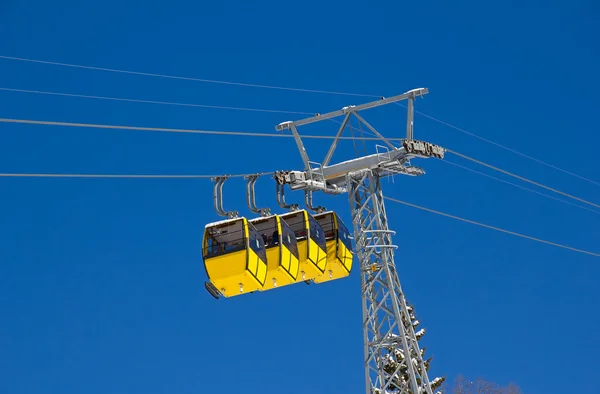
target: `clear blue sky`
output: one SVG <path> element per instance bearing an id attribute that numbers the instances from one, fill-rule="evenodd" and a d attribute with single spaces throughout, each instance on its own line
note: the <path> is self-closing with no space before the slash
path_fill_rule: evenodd
<path id="1" fill-rule="evenodd" d="M 249 393 L 298 393 L 363 392 L 364 383 L 359 276 L 321 286 L 297 286 L 217 302 L 205 292 L 200 246 L 204 224 L 218 219 L 212 208 L 211 182 L 203 180 L 0 179 L 0 392 L 8 394 L 211 393 L 222 388 Z M 74 1 L 53 2 L 8 0 L 0 2 L 0 55 L 221 80 L 384 95 L 397 94 L 416 87 L 428 87 L 431 93 L 416 104 L 419 111 L 600 182 L 597 123 L 600 59 L 597 46 L 599 8 L 591 1 L 484 3 L 476 1 L 449 2 L 262 2 L 105 1 L 93 6 Z M 516 381 L 527 393 L 575 393 L 596 390 L 600 286 L 600 259 L 510 236 L 388 202 L 388 216 L 399 246 L 396 260 L 403 287 L 428 333 L 422 341 L 434 359 L 431 375 L 482 377 L 503 384 Z M 0 125 L 0 172 L 219 174 L 302 168 L 293 140 L 32 126 Z M 439 162 L 421 161 L 428 174 L 420 178 L 399 177 L 383 186 L 387 195 L 482 222 L 585 249 L 600 251 L 600 216 Z M 368 100 L 363 98 L 197 83 L 0 60 L 0 87 L 192 103 L 315 112 L 324 112 Z M 272 132 L 278 122 L 299 118 L 292 114 L 247 112 L 92 100 L 0 91 L 0 117 L 160 127 Z M 600 202 L 600 187 L 541 165 L 417 115 L 415 135 L 593 201 Z M 402 137 L 405 113 L 396 106 L 372 113 L 373 123 L 389 137 Z M 225 186 L 225 205 L 246 215 L 243 180 L 233 180 Z M 338 211 L 350 226 L 347 197 L 326 198 L 317 194 L 315 201 Z M 258 180 L 258 204 L 275 206 L 273 180 Z M 312 159 L 321 160 L 327 148 L 321 140 L 306 141 Z M 352 157 L 353 145 L 345 142 L 335 159 Z M 488 172 L 449 155 L 448 160 Z M 305 133 L 336 132 L 308 128 Z"/>

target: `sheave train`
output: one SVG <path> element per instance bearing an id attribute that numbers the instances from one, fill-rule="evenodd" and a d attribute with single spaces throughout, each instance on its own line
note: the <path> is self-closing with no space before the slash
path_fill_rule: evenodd
<path id="1" fill-rule="evenodd" d="M 283 185 L 277 184 L 278 202 L 282 208 L 290 208 L 289 212 L 279 215 L 270 213 L 269 209 L 260 209 L 256 207 L 254 195 L 254 185 L 259 175 L 247 176 L 248 181 L 246 194 L 248 205 L 251 211 L 260 213 L 260 217 L 252 219 L 241 217 L 235 211 L 225 212 L 222 203 L 222 189 L 226 176 L 214 178 L 215 183 L 214 192 L 215 209 L 219 215 L 228 217 L 228 219 L 205 225 L 202 252 L 205 270 L 209 281 L 205 283 L 206 290 L 217 299 L 219 296 L 230 297 L 256 291 L 264 291 L 300 282 L 311 283 L 321 283 L 347 277 L 352 270 L 353 254 L 351 238 L 347 228 L 339 217 L 332 211 L 326 211 L 322 208 L 312 208 L 308 202 L 308 207 L 316 211 L 314 215 L 296 205 L 286 205 L 283 193 Z"/>

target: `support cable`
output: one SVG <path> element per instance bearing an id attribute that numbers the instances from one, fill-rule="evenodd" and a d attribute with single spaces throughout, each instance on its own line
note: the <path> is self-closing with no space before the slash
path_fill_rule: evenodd
<path id="1" fill-rule="evenodd" d="M 453 125 L 421 112 L 415 110 L 415 112 L 434 121 L 454 129 L 471 136 L 479 139 L 483 141 L 501 148 L 520 156 L 546 166 L 588 182 L 596 185 L 600 186 L 600 182 L 595 181 L 561 168 L 513 149 L 480 136 Z"/>
<path id="2" fill-rule="evenodd" d="M 212 179 L 223 175 L 204 175 L 192 174 L 188 175 L 180 174 L 105 174 L 80 174 L 52 173 L 0 173 L 0 177 L 19 177 L 42 178 L 110 178 L 133 179 L 139 178 L 140 179 Z M 226 176 L 229 178 L 241 178 L 250 176 L 255 174 L 235 174 Z M 263 175 L 273 175 L 275 172 L 266 172 L 259 174 Z"/>
<path id="3" fill-rule="evenodd" d="M 497 181 L 519 188 L 523 190 L 531 192 L 559 202 L 573 206 L 600 215 L 600 212 L 577 204 L 572 203 L 538 191 L 524 187 L 520 185 L 486 174 L 461 165 L 444 159 L 442 162 L 455 166 L 482 176 L 484 176 Z"/>
<path id="4" fill-rule="evenodd" d="M 200 82 L 253 87 L 258 88 L 273 89 L 313 93 L 365 97 L 373 97 L 380 98 L 382 95 L 375 95 L 332 91 L 307 89 L 268 85 L 244 83 L 228 81 L 177 76 L 117 69 L 89 66 L 69 63 L 46 61 L 42 60 L 0 55 L 0 59 L 52 65 L 117 73 L 147 76 Z M 600 182 L 595 181 L 530 156 L 508 147 L 467 131 L 451 124 L 419 111 L 414 110 L 414 112 L 439 123 L 494 145 L 518 155 L 567 174 L 600 186 Z M 395 103 L 397 105 L 405 107 L 403 104 Z"/>
<path id="5" fill-rule="evenodd" d="M 502 173 L 523 181 L 530 183 L 537 186 L 554 192 L 584 203 L 595 207 L 600 209 L 600 205 L 596 204 L 561 191 L 544 185 L 540 183 L 536 182 L 515 174 L 478 160 L 451 150 L 446 148 L 446 152 L 454 154 L 458 156 L 489 168 Z"/>
<path id="6" fill-rule="evenodd" d="M 508 234 L 534 241 L 546 244 L 589 255 L 596 257 L 600 257 L 600 253 L 591 252 L 586 250 L 579 249 L 565 245 L 533 237 L 519 233 L 496 227 L 460 217 L 435 210 L 389 197 L 383 197 L 386 199 L 401 204 L 439 215 L 482 227 Z"/>
<path id="7" fill-rule="evenodd" d="M 328 94 L 353 96 L 366 97 L 382 97 L 379 95 L 372 95 L 332 91 L 307 89 L 268 85 L 244 83 L 238 82 L 199 78 L 178 76 L 163 74 L 143 72 L 139 72 L 127 70 L 89 66 L 76 64 L 47 61 L 0 55 L 1 59 L 27 62 L 61 66 L 66 67 L 85 69 L 134 75 L 157 77 L 169 79 L 173 79 L 209 83 L 231 85 L 240 86 L 271 89 L 294 91 L 302 92 Z"/>
<path id="8" fill-rule="evenodd" d="M 0 177 L 18 177 L 41 178 L 120 178 L 125 179 L 129 178 L 164 179 L 190 178 L 205 179 L 215 178 L 215 175 L 190 175 L 168 174 L 158 175 L 160 174 L 133 175 L 125 174 L 121 175 L 117 174 L 57 174 L 47 173 L 43 174 L 27 173 L 0 173 Z M 420 206 L 389 197 L 384 197 L 385 199 L 408 206 L 461 221 L 512 235 L 566 249 L 577 252 L 586 254 L 600 258 L 600 254 L 552 242 L 503 229 L 466 219 L 453 215 Z M 235 174 L 226 176 L 231 177 L 246 177 L 254 174 Z M 260 173 L 266 175 L 272 175 L 273 172 Z"/>
<path id="9" fill-rule="evenodd" d="M 461 128 L 427 114 L 416 110 L 414 112 L 429 119 L 441 124 L 488 143 L 525 158 L 546 166 L 596 185 L 600 186 L 600 182 L 592 180 L 554 165 L 533 157 L 501 144 L 485 138 Z M 404 104 L 395 102 L 395 104 L 404 108 L 408 108 Z"/>
<path id="10" fill-rule="evenodd" d="M 32 90 L 0 87 L 0 91 L 38 94 L 90 99 L 115 101 L 139 103 L 149 104 L 170 105 L 174 106 L 193 107 L 216 109 L 258 112 L 279 113 L 283 113 L 305 115 L 314 115 L 314 113 L 306 112 L 279 110 L 255 108 L 236 107 L 211 105 L 187 103 L 162 101 L 146 100 L 137 99 L 102 96 L 88 95 L 68 93 L 55 92 Z"/>
<path id="11" fill-rule="evenodd" d="M 17 119 L 0 118 L 0 123 L 12 123 L 76 127 L 125 130 L 148 131 L 184 133 L 193 133 L 215 135 L 232 135 L 258 137 L 268 137 L 295 138 L 290 134 L 259 133 L 247 132 L 219 131 L 188 129 L 156 128 L 133 126 L 129 126 L 98 124 L 93 124 L 45 121 Z M 446 149 L 446 151 L 466 159 L 524 181 L 576 200 L 600 209 L 600 205 L 588 201 L 528 179 L 491 165 L 467 156 L 452 150 Z M 311 139 L 335 139 L 335 136 L 315 135 L 303 135 L 302 138 Z M 339 139 L 358 140 L 375 140 L 379 142 L 380 138 L 360 137 L 348 137 L 340 136 Z M 392 138 L 388 140 L 403 140 L 400 138 Z"/>
<path id="12" fill-rule="evenodd" d="M 268 137 L 293 138 L 295 137 L 291 134 L 259 133 L 255 132 L 203 130 L 195 129 L 155 128 L 149 127 L 131 126 L 81 123 L 65 122 L 47 121 L 20 119 L 0 118 L 0 123 L 28 124 L 88 128 L 111 129 L 124 130 L 147 131 L 182 133 L 189 133 L 215 135 L 231 135 L 257 137 Z M 302 135 L 302 138 L 313 139 L 335 139 L 335 136 L 319 135 Z M 355 140 L 371 140 L 380 141 L 381 139 L 377 137 L 342 137 L 338 139 Z M 403 138 L 394 138 L 390 139 L 401 141 Z"/>

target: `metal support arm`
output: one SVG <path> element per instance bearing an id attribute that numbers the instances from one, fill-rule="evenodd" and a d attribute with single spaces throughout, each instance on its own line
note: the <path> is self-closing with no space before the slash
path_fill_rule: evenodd
<path id="1" fill-rule="evenodd" d="M 225 211 L 223 207 L 223 202 L 222 191 L 224 182 L 230 177 L 224 174 L 224 176 L 220 176 L 212 178 L 211 177 L 211 181 L 215 182 L 213 193 L 213 201 L 215 210 L 219 216 L 225 216 L 231 219 L 238 217 L 238 211 Z"/>
<path id="2" fill-rule="evenodd" d="M 270 208 L 258 208 L 256 204 L 255 195 L 255 184 L 257 180 L 261 174 L 255 174 L 253 175 L 249 175 L 244 178 L 248 180 L 246 187 L 246 194 L 247 204 L 249 208 L 252 212 L 257 213 L 264 217 L 270 215 Z"/>

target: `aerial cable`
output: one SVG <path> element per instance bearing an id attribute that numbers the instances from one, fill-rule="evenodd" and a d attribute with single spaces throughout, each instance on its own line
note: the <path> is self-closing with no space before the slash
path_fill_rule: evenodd
<path id="1" fill-rule="evenodd" d="M 293 135 L 289 134 L 259 133 L 247 132 L 202 130 L 190 129 L 156 128 L 146 127 L 99 124 L 91 124 L 64 122 L 45 121 L 16 119 L 0 118 L 0 123 L 12 123 L 76 127 L 143 131 L 169 132 L 178 133 L 191 133 L 217 135 L 235 135 L 240 136 L 293 138 Z M 600 208 L 600 205 L 588 201 L 528 179 L 491 165 L 469 157 L 452 150 L 446 149 L 446 151 L 508 175 L 554 192 L 579 201 L 595 207 Z M 344 140 L 371 140 L 380 141 L 379 137 L 347 137 L 341 136 L 337 139 Z M 335 136 L 313 135 L 303 135 L 302 138 L 311 139 L 335 139 Z M 387 140 L 404 140 L 400 138 L 390 138 Z"/>
<path id="2" fill-rule="evenodd" d="M 510 152 L 554 169 L 596 185 L 600 186 L 600 182 L 592 180 L 559 167 L 541 160 L 533 157 L 501 144 L 485 138 L 461 128 L 419 111 L 415 109 L 414 112 L 436 122 L 471 136 L 493 145 L 494 145 Z M 406 108 L 405 104 L 397 103 L 393 103 L 399 106 Z"/>
<path id="3" fill-rule="evenodd" d="M 582 209 L 583 209 L 596 214 L 600 214 L 600 212 L 577 204 L 572 203 L 538 191 L 524 187 L 520 185 L 492 176 L 461 165 L 445 159 L 441 161 L 474 173 L 506 184 L 537 194 L 557 201 L 566 204 Z"/>
<path id="4" fill-rule="evenodd" d="M 227 175 L 228 178 L 237 178 L 250 176 L 256 174 L 243 174 L 221 175 L 202 175 L 192 174 L 188 175 L 180 174 L 151 174 L 147 175 L 143 174 L 76 174 L 54 173 L 0 173 L 0 177 L 16 177 L 43 178 L 98 178 L 131 179 L 209 179 Z M 273 175 L 275 172 L 267 172 L 259 174 L 263 175 Z"/>
<path id="5" fill-rule="evenodd" d="M 94 128 L 107 129 L 166 132 L 177 133 L 189 133 L 215 135 L 231 135 L 255 137 L 267 137 L 294 138 L 293 134 L 282 134 L 254 132 L 232 131 L 221 131 L 209 130 L 187 129 L 163 128 L 158 128 L 134 126 L 78 123 L 34 120 L 4 118 L 0 118 L 0 123 L 32 124 L 37 125 L 63 126 L 68 127 Z M 381 139 L 377 137 L 344 137 L 342 136 L 337 139 L 348 140 L 369 140 L 380 141 Z M 319 135 L 302 135 L 302 138 L 313 139 L 335 139 L 335 136 Z M 392 138 L 388 140 L 397 140 L 402 141 L 402 138 Z"/>
<path id="6" fill-rule="evenodd" d="M 528 179 L 491 165 L 451 150 L 447 149 L 445 150 L 449 153 L 451 153 L 463 158 L 484 166 L 494 170 L 505 174 L 510 176 L 546 189 L 565 196 L 584 203 L 595 207 L 600 209 L 600 205 L 596 204 L 569 194 L 558 190 Z"/>
<path id="7" fill-rule="evenodd" d="M 354 93 L 320 90 L 297 88 L 269 85 L 254 84 L 220 80 L 196 78 L 144 72 L 140 72 L 118 69 L 107 68 L 65 63 L 15 57 L 0 55 L 0 59 L 12 60 L 35 63 L 54 65 L 75 68 L 86 69 L 109 72 L 145 76 L 158 77 L 162 78 L 182 80 L 209 83 L 241 86 L 250 87 L 272 89 L 314 93 L 366 97 L 382 97 L 379 95 L 371 95 Z"/>
<path id="8" fill-rule="evenodd" d="M 432 213 L 479 226 L 504 233 L 512 235 L 534 241 L 546 244 L 589 255 L 596 257 L 600 257 L 600 253 L 591 252 L 586 250 L 579 249 L 565 245 L 533 237 L 515 232 L 492 226 L 460 217 L 431 209 L 389 197 L 383 197 L 386 199 L 404 205 L 422 210 Z"/>
<path id="9" fill-rule="evenodd" d="M 178 106 L 207 108 L 216 109 L 221 109 L 243 111 L 279 113 L 283 113 L 305 115 L 313 115 L 315 113 L 294 111 L 268 109 L 239 107 L 223 106 L 174 102 L 147 100 L 101 96 L 77 94 L 55 92 L 41 91 L 35 90 L 19 89 L 0 87 L 0 91 L 4 91 L 48 95 L 91 99 L 106 100 L 139 103 L 154 104 Z"/>
<path id="10" fill-rule="evenodd" d="M 150 73 L 90 66 L 67 63 L 56 62 L 0 55 L 0 59 L 19 61 L 68 67 L 94 70 L 128 74 L 194 81 L 199 82 L 222 84 L 261 88 L 284 90 L 314 93 L 339 95 L 365 97 L 381 97 L 381 95 L 375 95 L 332 91 L 307 89 L 268 85 L 254 84 L 217 80 L 175 76 L 163 74 Z M 437 122 L 504 149 L 518 155 L 554 169 L 586 181 L 600 186 L 600 182 L 595 181 L 530 156 L 465 130 L 419 111 L 414 110 L 414 112 Z M 395 104 L 405 107 L 401 103 Z"/>
<path id="11" fill-rule="evenodd" d="M 289 134 L 260 133 L 248 132 L 202 130 L 192 129 L 157 128 L 133 126 L 76 123 L 32 120 L 16 119 L 0 118 L 0 123 L 7 123 L 30 124 L 59 126 L 91 128 L 127 130 L 165 132 L 182 133 L 191 133 L 215 135 L 231 135 L 257 137 L 270 137 L 293 138 L 293 135 Z M 508 175 L 560 194 L 598 208 L 600 208 L 600 205 L 588 201 L 560 191 L 517 175 L 451 150 L 446 149 L 446 151 Z M 340 136 L 339 140 L 371 140 L 380 141 L 379 137 L 348 137 Z M 335 139 L 335 136 L 315 135 L 303 135 L 302 138 L 311 139 Z M 404 140 L 400 138 L 390 138 L 387 140 Z"/>
<path id="12" fill-rule="evenodd" d="M 445 122 L 423 113 L 415 110 L 415 112 L 437 122 L 479 139 L 496 146 L 528 159 L 549 167 L 567 174 L 597 185 L 600 186 L 600 182 L 595 181 L 561 168 L 554 165 L 546 162 L 525 154 L 516 150 L 482 137 L 458 127 Z"/>
<path id="13" fill-rule="evenodd" d="M 212 175 L 190 175 L 168 174 L 136 174 L 132 175 L 128 174 L 80 174 L 38 173 L 0 173 L 0 177 L 19 177 L 42 178 L 114 178 L 130 179 L 133 178 L 158 179 L 177 179 L 188 178 L 211 179 L 218 176 Z M 518 233 L 466 219 L 453 215 L 420 206 L 389 197 L 384 197 L 385 199 L 408 206 L 461 221 L 494 230 L 531 240 L 559 247 L 573 251 L 590 255 L 600 258 L 600 254 L 567 246 Z M 235 177 L 245 177 L 256 174 L 235 174 L 226 176 L 230 178 Z M 260 174 L 264 175 L 270 175 L 274 172 L 268 172 Z"/>

